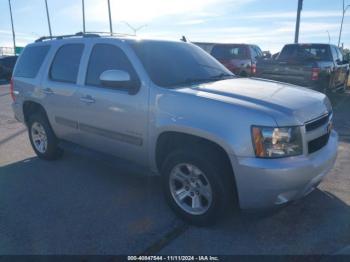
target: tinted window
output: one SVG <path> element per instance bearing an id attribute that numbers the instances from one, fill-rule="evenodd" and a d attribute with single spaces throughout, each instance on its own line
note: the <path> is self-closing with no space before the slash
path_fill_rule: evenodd
<path id="1" fill-rule="evenodd" d="M 48 46 L 34 46 L 26 47 L 23 51 L 18 62 L 14 75 L 16 77 L 35 78 L 47 54 L 49 50 L 50 46 L 46 45 Z"/>
<path id="2" fill-rule="evenodd" d="M 50 78 L 55 81 L 63 82 L 76 83 L 79 69 L 80 62 L 84 46 L 83 44 L 66 44 L 59 48 L 52 63 L 50 71 Z"/>
<path id="3" fill-rule="evenodd" d="M 160 86 L 167 87 L 171 87 L 180 85 L 219 80 L 219 78 L 229 77 L 233 77 L 233 74 L 211 56 L 199 47 L 191 44 L 180 42 L 145 41 L 136 41 L 132 43 L 132 47 L 144 66 L 148 74 L 154 83 Z"/>
<path id="4" fill-rule="evenodd" d="M 339 48 L 336 48 L 337 53 L 338 55 L 338 59 L 341 61 L 343 61 L 343 55 Z"/>
<path id="5" fill-rule="evenodd" d="M 249 58 L 249 56 L 246 47 L 242 45 L 217 45 L 213 47 L 211 54 L 213 56 L 217 59 L 221 60 L 226 59 L 244 59 Z"/>
<path id="6" fill-rule="evenodd" d="M 282 50 L 278 57 L 279 60 L 286 60 L 292 57 L 294 54 L 297 46 L 295 45 L 286 45 Z"/>
<path id="7" fill-rule="evenodd" d="M 263 57 L 263 53 L 259 47 L 258 46 L 254 46 L 254 50 L 255 49 L 258 56 L 259 57 Z"/>
<path id="8" fill-rule="evenodd" d="M 333 46 L 331 46 L 331 50 L 333 59 L 334 61 L 338 59 L 338 54 L 336 48 Z"/>
<path id="9" fill-rule="evenodd" d="M 135 71 L 129 60 L 125 54 L 121 49 L 116 46 L 108 44 L 96 44 L 93 49 L 90 57 L 86 80 L 86 84 L 96 86 L 102 86 L 101 82 L 99 78 L 102 73 L 107 70 L 122 70 L 128 72 L 130 76 L 133 83 L 139 86 L 139 81 Z M 125 86 L 126 90 L 129 87 Z"/>
<path id="10" fill-rule="evenodd" d="M 304 45 L 288 45 L 284 47 L 280 55 L 279 56 L 279 60 L 286 60 L 290 59 L 301 60 L 308 60 L 327 61 L 331 60 L 331 57 L 329 51 L 329 46 L 325 45 L 306 44 Z"/>

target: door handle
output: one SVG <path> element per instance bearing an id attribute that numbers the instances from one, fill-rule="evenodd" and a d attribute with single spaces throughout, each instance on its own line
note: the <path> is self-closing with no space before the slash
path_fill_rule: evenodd
<path id="1" fill-rule="evenodd" d="M 88 104 L 95 103 L 95 99 L 91 96 L 89 95 L 87 95 L 82 97 L 81 96 L 80 101 L 85 103 Z"/>
<path id="2" fill-rule="evenodd" d="M 46 88 L 42 89 L 42 92 L 46 94 L 53 94 L 54 93 L 52 89 L 50 88 Z"/>

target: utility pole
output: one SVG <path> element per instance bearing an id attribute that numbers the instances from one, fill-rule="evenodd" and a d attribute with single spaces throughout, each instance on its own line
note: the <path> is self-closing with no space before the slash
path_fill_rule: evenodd
<path id="1" fill-rule="evenodd" d="M 298 5 L 297 14 L 296 23 L 295 34 L 295 38 L 294 43 L 298 43 L 299 39 L 299 35 L 300 21 L 300 17 L 302 9 L 303 1 L 304 0 L 298 0 Z"/>
<path id="2" fill-rule="evenodd" d="M 48 24 L 49 30 L 49 34 L 52 39 L 52 34 L 50 20 L 48 7 L 47 0 L 45 0 L 46 11 Z"/>
<path id="3" fill-rule="evenodd" d="M 112 22 L 111 13 L 110 4 L 110 0 L 108 0 L 108 5 L 109 19 L 110 33 L 111 37 L 113 34 Z"/>
<path id="4" fill-rule="evenodd" d="M 11 21 L 12 32 L 13 40 L 14 55 L 16 55 L 16 47 L 15 34 L 13 20 L 12 11 L 11 4 L 11 0 L 8 0 L 9 4 L 10 15 Z"/>
<path id="5" fill-rule="evenodd" d="M 82 0 L 82 11 L 83 25 L 83 33 L 85 33 L 86 32 L 85 27 L 85 9 L 84 0 Z"/>
<path id="6" fill-rule="evenodd" d="M 341 36 L 342 32 L 343 23 L 345 14 L 347 10 L 350 6 L 350 5 L 345 6 L 345 0 L 343 0 L 342 16 L 341 24 L 340 29 L 338 43 L 338 47 L 340 47 Z"/>
<path id="7" fill-rule="evenodd" d="M 329 45 L 331 41 L 331 40 L 329 31 L 328 30 L 326 31 L 328 35 Z"/>

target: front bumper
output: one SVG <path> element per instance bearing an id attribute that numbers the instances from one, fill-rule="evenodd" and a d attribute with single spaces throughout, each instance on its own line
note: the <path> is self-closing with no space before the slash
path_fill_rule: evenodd
<path id="1" fill-rule="evenodd" d="M 318 185 L 333 166 L 336 160 L 338 143 L 338 136 L 336 132 L 332 131 L 327 145 L 315 153 L 308 155 L 275 159 L 243 158 L 235 158 L 231 155 L 231 161 L 233 162 L 237 189 L 241 209 L 248 209 L 267 208 L 277 206 L 302 197 L 308 194 Z"/>

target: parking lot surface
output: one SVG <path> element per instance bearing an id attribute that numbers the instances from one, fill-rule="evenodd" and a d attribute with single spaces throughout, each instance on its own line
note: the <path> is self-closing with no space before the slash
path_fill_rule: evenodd
<path id="1" fill-rule="evenodd" d="M 141 254 L 145 253 L 176 254 L 334 254 L 350 245 L 350 92 L 332 96 L 335 119 L 335 127 L 340 136 L 339 150 L 336 165 L 323 183 L 313 192 L 305 198 L 284 208 L 273 211 L 234 214 L 229 211 L 226 218 L 222 220 L 215 226 L 207 228 L 199 228 L 186 225 L 173 214 L 164 201 L 160 185 L 159 177 L 147 177 L 143 171 L 124 161 L 111 159 L 101 154 L 76 147 L 69 147 L 61 160 L 50 162 L 39 160 L 31 148 L 25 127 L 13 119 L 8 85 L 2 84 L 0 90 L 0 254 Z"/>

